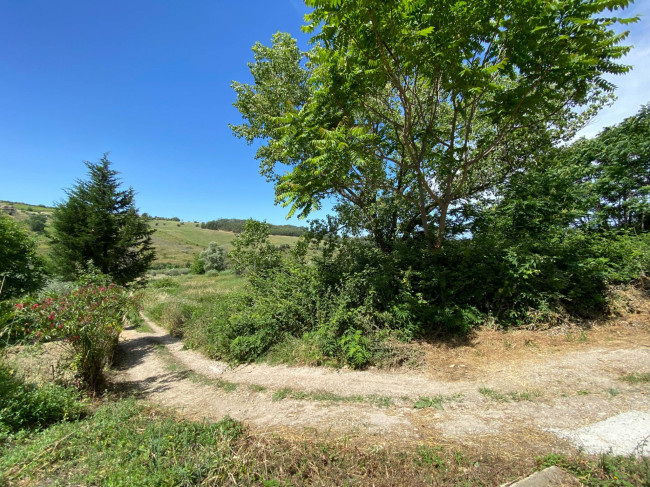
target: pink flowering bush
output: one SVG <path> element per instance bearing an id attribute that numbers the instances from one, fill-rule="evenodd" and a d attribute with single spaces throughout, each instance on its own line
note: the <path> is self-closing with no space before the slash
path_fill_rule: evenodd
<path id="1" fill-rule="evenodd" d="M 92 390 L 100 389 L 105 382 L 104 370 L 111 362 L 126 316 L 138 310 L 140 305 L 138 296 L 119 286 L 114 285 L 86 284 L 66 293 L 39 299 L 32 298 L 16 303 L 13 310 L 13 318 L 11 326 L 4 330 L 10 340 L 50 341 L 57 340 L 70 350 L 72 358 L 72 366 L 84 386 Z"/>

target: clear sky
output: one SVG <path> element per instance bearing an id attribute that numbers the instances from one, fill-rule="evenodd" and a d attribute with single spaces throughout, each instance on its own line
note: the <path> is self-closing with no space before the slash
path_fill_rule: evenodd
<path id="1" fill-rule="evenodd" d="M 274 31 L 288 31 L 306 47 L 307 36 L 299 32 L 307 9 L 299 0 L 190 0 L 115 0 L 99 2 L 84 0 L 0 0 L 0 199 L 50 205 L 65 198 L 64 189 L 85 176 L 84 160 L 97 161 L 107 150 L 125 184 L 134 187 L 138 194 L 136 201 L 141 211 L 156 215 L 203 221 L 221 217 L 265 219 L 272 223 L 284 223 L 286 210 L 273 204 L 273 188 L 259 174 L 253 148 L 233 136 L 227 124 L 240 122 L 230 82 L 251 80 L 246 63 L 252 60 L 251 47 L 256 40 L 268 44 Z M 602 128 L 633 114 L 650 99 L 650 34 L 647 19 L 650 15 L 650 0 L 638 0 L 629 13 L 642 13 L 645 19 L 631 27 L 630 42 L 636 45 L 626 62 L 635 66 L 634 73 L 613 81 L 620 87 L 618 103 L 604 111 L 583 133 L 590 137 Z"/>

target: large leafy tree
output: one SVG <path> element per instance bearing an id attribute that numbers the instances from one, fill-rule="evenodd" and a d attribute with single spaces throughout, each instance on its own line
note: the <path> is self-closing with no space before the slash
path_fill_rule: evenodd
<path id="1" fill-rule="evenodd" d="M 36 253 L 36 242 L 28 236 L 26 232 L 7 216 L 0 214 L 0 300 L 11 298 L 36 290 L 42 285 L 44 276 L 42 262 Z"/>
<path id="2" fill-rule="evenodd" d="M 316 33 L 311 51 L 303 54 L 289 34 L 276 33 L 269 48 L 258 43 L 253 48 L 255 60 L 250 66 L 253 84 L 234 83 L 238 107 L 246 122 L 232 127 L 235 134 L 249 141 L 263 140 L 258 152 L 262 173 L 276 182 L 276 200 L 305 217 L 325 198 L 335 196 L 344 219 L 372 232 L 381 248 L 389 248 L 394 236 L 423 232 L 431 248 L 443 244 L 451 212 L 461 203 L 492 190 L 512 174 L 530 164 L 537 153 L 563 137 L 567 137 L 608 98 L 614 88 L 602 75 L 625 73 L 629 68 L 616 62 L 630 49 L 621 45 L 627 34 L 615 34 L 611 25 L 633 21 L 604 13 L 625 7 L 629 0 L 472 0 L 468 1 L 442 0 L 306 0 L 313 9 L 305 30 Z"/>
<path id="3" fill-rule="evenodd" d="M 153 230 L 149 227 L 147 219 L 139 215 L 135 206 L 133 188 L 121 190 L 117 171 L 111 169 L 111 163 L 105 154 L 98 163 L 85 162 L 89 178 L 85 181 L 80 181 L 67 192 L 68 200 L 56 207 L 52 221 L 52 257 L 57 270 L 66 278 L 74 277 L 80 266 L 84 267 L 89 260 L 102 272 L 111 276 L 116 283 L 125 284 L 141 278 L 155 257 L 151 237 Z"/>

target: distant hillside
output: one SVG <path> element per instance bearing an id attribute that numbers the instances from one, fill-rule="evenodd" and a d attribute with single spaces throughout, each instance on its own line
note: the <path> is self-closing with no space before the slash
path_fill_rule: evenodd
<path id="1" fill-rule="evenodd" d="M 199 252 L 205 249 L 210 242 L 214 241 L 228 250 L 235 235 L 233 231 L 217 230 L 202 228 L 199 222 L 184 222 L 176 218 L 157 218 L 150 220 L 150 224 L 156 231 L 153 235 L 153 242 L 158 256 L 153 267 L 174 266 L 188 266 Z M 48 234 L 50 226 L 50 218 L 55 208 L 39 205 L 32 205 L 23 203 L 0 201 L 0 212 L 4 212 L 23 225 L 37 240 L 40 254 L 45 255 L 49 248 Z M 29 228 L 28 219 L 33 215 L 42 214 L 47 218 L 44 232 L 34 232 Z M 272 228 L 270 240 L 276 245 L 294 245 L 297 240 L 297 236 L 275 235 Z M 228 220 L 244 222 L 246 220 Z M 285 226 L 274 226 L 279 229 Z"/>
<path id="2" fill-rule="evenodd" d="M 242 232 L 244 225 L 247 220 L 241 219 L 223 219 L 212 220 L 201 224 L 201 228 L 206 228 L 212 230 L 220 230 L 238 233 Z M 306 228 L 293 225 L 276 225 L 270 224 L 270 231 L 271 235 L 288 236 L 301 236 L 306 230 Z"/>
<path id="3" fill-rule="evenodd" d="M 196 254 L 206 248 L 209 243 L 213 241 L 229 250 L 233 239 L 236 234 L 232 232 L 204 228 L 198 223 L 156 219 L 151 221 L 151 226 L 157 230 L 152 237 L 157 253 L 157 264 L 171 264 L 181 266 L 189 265 Z M 290 236 L 271 235 L 270 240 L 274 245 L 294 245 L 298 238 Z"/>

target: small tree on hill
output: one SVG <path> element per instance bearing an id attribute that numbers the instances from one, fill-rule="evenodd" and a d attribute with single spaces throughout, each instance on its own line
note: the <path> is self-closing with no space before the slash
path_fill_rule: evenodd
<path id="1" fill-rule="evenodd" d="M 225 269 L 225 260 L 226 254 L 224 249 L 215 242 L 210 242 L 207 248 L 200 253 L 199 259 L 202 264 L 204 272 L 213 271 L 220 271 Z"/>
<path id="2" fill-rule="evenodd" d="M 237 274 L 242 274 L 253 276 L 265 273 L 279 265 L 281 261 L 281 252 L 269 241 L 269 224 L 265 222 L 260 222 L 252 219 L 248 219 L 245 224 L 242 233 L 237 235 L 232 242 L 232 249 L 229 254 L 233 268 Z"/>
<path id="3" fill-rule="evenodd" d="M 52 220 L 52 259 L 57 270 L 64 278 L 73 278 L 80 267 L 91 261 L 102 273 L 110 275 L 117 284 L 125 284 L 141 278 L 155 257 L 151 236 L 154 230 L 150 229 L 147 219 L 139 215 L 135 206 L 133 189 L 120 190 L 121 183 L 117 177 L 118 173 L 110 168 L 111 163 L 105 154 L 98 163 L 85 162 L 89 172 L 89 181 L 79 180 L 73 188 L 67 191 L 68 200 L 57 207 Z"/>
<path id="4" fill-rule="evenodd" d="M 44 232 L 46 227 L 47 217 L 41 214 L 37 214 L 35 215 L 31 215 L 27 220 L 28 225 L 31 230 L 38 233 Z"/>

